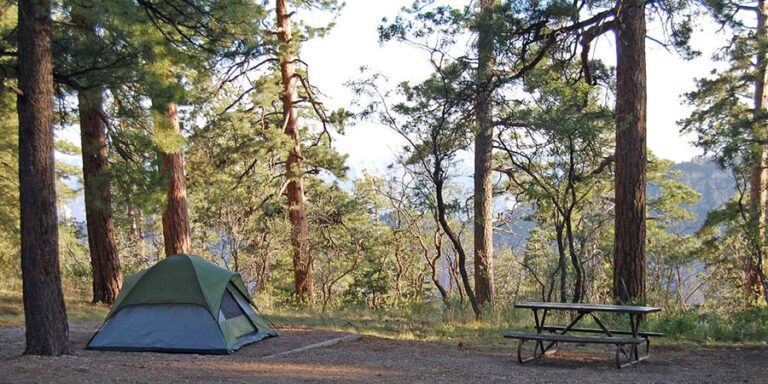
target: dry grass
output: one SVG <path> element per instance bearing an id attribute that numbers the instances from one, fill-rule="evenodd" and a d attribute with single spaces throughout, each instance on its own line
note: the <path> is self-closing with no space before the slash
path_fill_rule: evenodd
<path id="1" fill-rule="evenodd" d="M 65 303 L 68 317 L 70 322 L 75 323 L 99 323 L 103 321 L 109 310 L 109 306 L 101 304 L 92 304 L 86 299 L 76 294 L 72 293 L 65 296 Z M 11 291 L 4 289 L 0 289 L 0 326 L 22 326 L 24 323 L 24 313 L 23 309 L 22 296 L 19 291 Z"/>
<path id="2" fill-rule="evenodd" d="M 501 335 L 509 329 L 531 330 L 533 321 L 529 310 L 510 310 L 488 313 L 483 320 L 476 320 L 470 311 L 459 307 L 449 308 L 426 304 L 397 309 L 378 310 L 356 306 L 349 306 L 329 311 L 306 308 L 276 307 L 261 310 L 265 316 L 279 327 L 302 327 L 328 331 L 351 332 L 388 339 L 429 341 L 451 344 L 480 345 L 488 347 L 502 347 L 507 345 Z M 768 312 L 764 309 L 757 309 L 751 312 L 724 314 L 715 314 L 692 312 L 654 314 L 647 319 L 646 329 L 668 333 L 668 337 L 655 339 L 654 344 L 761 345 L 765 345 L 768 338 Z M 72 289 L 65 289 L 67 311 L 70 323 L 101 323 L 110 309 L 107 305 L 91 304 L 86 293 Z M 5 286 L 0 288 L 0 326 L 22 326 L 24 321 L 22 299 L 19 287 Z M 627 328 L 626 319 L 603 316 L 603 320 L 610 327 Z M 568 323 L 570 319 L 557 314 L 548 316 L 548 324 Z M 588 320 L 583 325 L 589 326 Z"/>

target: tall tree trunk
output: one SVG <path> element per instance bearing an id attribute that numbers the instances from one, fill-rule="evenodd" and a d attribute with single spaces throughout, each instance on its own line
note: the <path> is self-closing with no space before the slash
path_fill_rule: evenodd
<path id="1" fill-rule="evenodd" d="M 113 303 L 122 285 L 122 276 L 115 238 L 112 213 L 109 168 L 107 157 L 106 132 L 102 111 L 103 96 L 100 89 L 78 91 L 81 137 L 85 204 L 88 238 L 92 270 L 93 302 Z"/>
<path id="2" fill-rule="evenodd" d="M 121 269 L 114 234 L 109 167 L 107 156 L 106 128 L 103 112 L 103 88 L 94 84 L 92 88 L 78 90 L 78 96 L 82 153 L 85 206 L 89 247 L 92 271 L 93 302 L 113 303 L 122 285 Z M 98 39 L 94 14 L 80 4 L 73 3 L 72 22 L 78 26 L 82 39 L 80 43 L 84 46 Z"/>
<path id="3" fill-rule="evenodd" d="M 768 149 L 765 144 L 759 144 L 755 150 L 754 163 L 750 180 L 750 215 L 754 228 L 755 249 L 756 258 L 751 256 L 745 262 L 745 274 L 744 293 L 750 303 L 758 292 L 768 301 L 768 296 L 765 291 L 765 282 L 761 280 L 761 270 L 766 248 L 766 218 L 768 214 L 766 204 L 768 200 L 768 173 Z M 768 105 L 768 93 L 766 87 L 768 71 L 765 51 L 758 48 L 755 60 L 756 72 L 754 90 L 753 117 L 754 125 L 751 132 L 757 142 L 764 142 L 768 136 L 768 128 L 761 121 Z M 764 41 L 768 38 L 766 30 L 766 7 L 765 0 L 759 0 L 756 9 L 757 22 L 756 29 L 756 36 L 758 41 Z"/>
<path id="4" fill-rule="evenodd" d="M 492 304 L 494 296 L 493 265 L 493 194 L 492 171 L 493 124 L 492 119 L 492 96 L 493 90 L 492 77 L 492 71 L 495 59 L 494 50 L 493 27 L 493 13 L 496 0 L 480 0 L 480 17 L 478 27 L 478 56 L 479 60 L 477 72 L 478 98 L 476 102 L 476 118 L 477 132 L 475 138 L 474 170 L 474 275 L 476 300 L 479 305 Z"/>
<path id="5" fill-rule="evenodd" d="M 286 191 L 289 208 L 289 218 L 291 226 L 291 244 L 293 249 L 294 293 L 297 300 L 312 299 L 313 293 L 312 259 L 309 252 L 308 233 L 308 223 L 305 205 L 301 149 L 299 142 L 299 132 L 297 111 L 295 105 L 297 99 L 296 94 L 296 77 L 293 51 L 295 47 L 292 41 L 291 26 L 291 14 L 287 8 L 287 0 L 276 0 L 276 10 L 278 30 L 277 34 L 280 44 L 280 55 L 279 62 L 283 87 L 282 98 L 284 122 L 284 133 L 293 139 L 293 145 L 289 152 L 286 164 L 288 183 Z"/>
<path id="6" fill-rule="evenodd" d="M 167 148 L 163 149 L 160 175 L 168 182 L 167 203 L 162 216 L 165 256 L 169 256 L 177 254 L 191 252 L 191 234 L 188 216 L 188 207 L 186 195 L 186 183 L 184 169 L 184 161 L 181 145 L 177 148 Z M 162 118 L 158 117 L 159 134 L 181 135 L 177 106 L 175 102 L 168 102 L 160 105 L 163 111 Z"/>
<path id="7" fill-rule="evenodd" d="M 19 174 L 20 196 L 21 262 L 23 284 L 23 297 L 26 331 L 26 345 L 25 354 L 60 355 L 68 352 L 68 325 L 60 277 L 55 183 L 53 116 L 52 33 L 51 4 L 49 0 L 19 0 L 18 5 L 18 37 L 19 87 L 22 94 L 18 97 L 17 104 L 19 119 Z"/>
<path id="8" fill-rule="evenodd" d="M 645 43 L 646 31 L 644 2 L 636 0 L 618 0 L 617 44 L 616 139 L 615 168 L 615 228 L 613 294 L 618 302 L 643 301 L 645 293 L 646 194 L 646 74 Z"/>

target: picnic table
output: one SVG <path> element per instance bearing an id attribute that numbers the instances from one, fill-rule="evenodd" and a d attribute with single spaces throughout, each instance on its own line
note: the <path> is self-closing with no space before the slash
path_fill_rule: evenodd
<path id="1" fill-rule="evenodd" d="M 556 352 L 559 344 L 567 342 L 587 344 L 614 344 L 616 348 L 615 361 L 617 368 L 622 368 L 639 362 L 648 358 L 650 354 L 650 337 L 663 337 L 664 333 L 640 331 L 640 325 L 645 315 L 662 310 L 655 307 L 620 305 L 592 304 L 547 302 L 528 302 L 515 304 L 515 308 L 525 308 L 532 309 L 536 333 L 531 333 L 511 331 L 504 335 L 507 338 L 519 340 L 517 352 L 519 363 L 526 363 Z M 599 318 L 598 314 L 611 314 L 629 317 L 629 329 L 608 329 Z M 575 317 L 565 326 L 546 324 L 547 316 L 551 311 L 558 311 L 575 313 Z M 532 356 L 523 358 L 523 345 L 527 340 L 536 342 Z M 597 327 L 581 327 L 577 325 L 586 317 L 592 318 Z M 645 352 L 644 356 L 639 355 L 639 345 L 645 343 Z"/>

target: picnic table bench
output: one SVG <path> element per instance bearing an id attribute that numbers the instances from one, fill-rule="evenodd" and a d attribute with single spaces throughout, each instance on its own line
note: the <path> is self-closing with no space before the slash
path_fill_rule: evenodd
<path id="1" fill-rule="evenodd" d="M 556 353 L 559 343 L 602 344 L 612 344 L 616 346 L 615 362 L 617 368 L 622 368 L 646 359 L 650 356 L 650 349 L 651 337 L 663 337 L 664 333 L 640 331 L 640 325 L 644 316 L 662 310 L 655 307 L 615 305 L 544 302 L 530 302 L 526 303 L 515 304 L 515 308 L 525 308 L 533 310 L 535 333 L 512 331 L 506 333 L 503 337 L 519 340 L 517 351 L 518 361 L 524 363 L 538 359 L 546 355 Z M 596 314 L 607 313 L 619 315 L 625 315 L 629 317 L 629 329 L 608 329 Z M 565 326 L 544 324 L 550 311 L 575 312 L 576 316 Z M 523 358 L 523 344 L 528 341 L 535 342 L 533 355 Z M 576 326 L 587 316 L 593 319 L 598 328 L 580 327 Z M 645 354 L 640 357 L 639 350 L 640 344 L 645 344 Z"/>

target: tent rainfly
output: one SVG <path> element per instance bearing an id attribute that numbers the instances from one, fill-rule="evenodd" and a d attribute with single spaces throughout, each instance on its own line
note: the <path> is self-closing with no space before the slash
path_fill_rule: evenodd
<path id="1" fill-rule="evenodd" d="M 168 257 L 149 268 L 127 277 L 122 289 L 104 323 L 87 345 L 87 349 L 122 351 L 149 351 L 216 354 L 230 354 L 243 346 L 277 334 L 256 311 L 240 275 L 219 267 L 196 256 L 179 254 Z"/>

